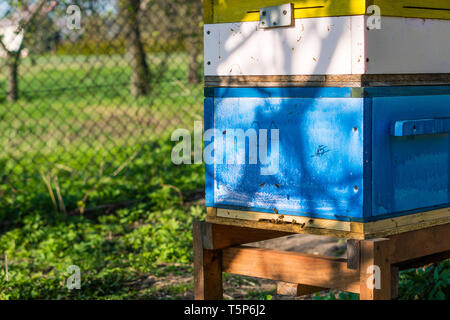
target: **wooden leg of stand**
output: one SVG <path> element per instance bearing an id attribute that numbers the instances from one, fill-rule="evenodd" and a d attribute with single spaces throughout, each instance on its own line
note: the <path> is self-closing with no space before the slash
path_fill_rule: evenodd
<path id="1" fill-rule="evenodd" d="M 194 253 L 194 295 L 196 300 L 219 300 L 223 299 L 222 267 L 221 255 L 222 255 L 221 250 L 204 250 L 202 228 L 202 222 L 195 222 L 193 229 Z"/>
<path id="2" fill-rule="evenodd" d="M 389 239 L 373 239 L 369 240 L 362 240 L 360 244 L 361 246 L 360 282 L 360 300 L 391 300 L 391 290 L 392 292 L 390 253 L 389 246 L 390 242 Z"/>

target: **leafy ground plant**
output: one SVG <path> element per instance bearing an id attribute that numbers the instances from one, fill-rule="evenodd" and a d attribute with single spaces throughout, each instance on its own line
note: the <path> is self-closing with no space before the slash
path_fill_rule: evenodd
<path id="1" fill-rule="evenodd" d="M 0 185 L 2 191 L 0 249 L 2 260 L 0 275 L 0 299 L 67 299 L 147 298 L 158 297 L 154 290 L 152 277 L 161 278 L 179 273 L 191 273 L 192 249 L 191 227 L 193 219 L 202 219 L 205 210 L 201 204 L 203 185 L 203 166 L 173 166 L 170 160 L 171 141 L 145 144 L 139 153 L 121 174 L 112 177 L 111 173 L 127 161 L 126 155 L 130 152 L 117 152 L 109 171 L 103 172 L 103 177 L 99 177 L 98 170 L 101 164 L 92 162 L 91 177 L 86 178 L 86 172 L 82 175 L 69 174 L 63 170 L 44 174 L 47 180 L 37 175 L 23 181 L 10 180 Z M 81 271 L 82 286 L 80 290 L 67 290 L 66 283 L 69 276 L 67 271 L 70 265 L 78 266 Z M 63 211 L 58 200 L 54 177 L 58 177 L 60 192 L 65 206 Z M 52 181 L 49 188 L 44 180 Z M 69 159 L 65 166 L 71 166 Z M 70 177 L 71 183 L 64 183 Z M 177 284 L 179 290 L 185 290 Z"/>
<path id="2" fill-rule="evenodd" d="M 399 291 L 400 297 L 406 299 L 429 300 L 445 300 L 450 299 L 450 259 L 442 263 L 430 265 L 422 268 L 408 270 L 400 274 L 400 284 Z"/>
<path id="3" fill-rule="evenodd" d="M 44 180 L 40 175 L 32 176 L 26 181 L 6 180 L 0 186 L 3 196 L 1 202 L 1 220 L 0 249 L 2 260 L 0 271 L 0 299 L 184 299 L 193 297 L 192 272 L 192 220 L 204 218 L 203 187 L 204 166 L 174 166 L 170 160 L 171 141 L 167 139 L 140 146 L 140 151 L 120 174 L 113 175 L 128 159 L 129 152 L 118 149 L 108 169 L 100 177 L 101 157 L 94 157 L 91 163 L 89 174 L 76 175 L 60 168 L 54 168 L 44 174 L 51 183 L 50 189 L 57 195 L 53 178 L 57 175 L 66 211 L 62 210 L 57 199 L 55 205 Z M 400 299 L 449 299 L 450 265 L 447 261 L 441 264 L 402 272 L 400 276 Z M 224 278 L 226 299 L 277 299 L 274 282 L 227 275 Z M 81 289 L 67 289 L 68 269 L 73 264 L 81 269 Z M 336 292 L 317 295 L 316 299 L 357 299 L 358 295 Z M 67 159 L 65 164 L 70 167 L 72 159 Z M 64 183 L 69 177 L 73 183 Z"/>
<path id="4" fill-rule="evenodd" d="M 450 299 L 450 260 L 443 261 L 445 262 L 430 265 L 420 268 L 407 270 L 400 272 L 399 279 L 399 293 L 398 300 L 446 300 Z M 324 293 L 316 294 L 314 298 L 320 300 L 358 300 L 360 295 L 351 293 L 332 291 Z"/>

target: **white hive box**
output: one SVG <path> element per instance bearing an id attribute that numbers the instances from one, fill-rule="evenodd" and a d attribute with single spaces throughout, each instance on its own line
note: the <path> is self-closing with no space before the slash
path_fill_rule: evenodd
<path id="1" fill-rule="evenodd" d="M 224 1 L 206 1 L 213 9 L 210 17 L 205 25 L 205 75 L 209 81 L 215 79 L 207 77 L 250 76 L 305 76 L 334 75 L 377 75 L 450 74 L 450 19 L 450 1 L 432 1 L 435 6 L 440 5 L 433 9 L 409 9 L 404 6 L 392 8 L 388 1 L 352 1 L 353 7 L 344 10 L 331 7 L 325 12 L 321 9 L 317 9 L 313 12 L 303 8 L 325 4 L 337 6 L 344 1 L 292 1 L 294 24 L 286 27 L 270 28 L 260 28 L 259 10 L 267 6 L 287 3 L 283 1 L 263 1 L 251 0 L 236 5 L 236 0 Z M 380 29 L 368 29 L 373 25 L 374 17 L 365 13 L 369 2 L 379 5 L 381 15 L 380 20 Z M 419 6 L 423 1 L 412 1 L 408 1 Z M 205 2 L 205 15 L 208 15 L 208 6 Z"/>

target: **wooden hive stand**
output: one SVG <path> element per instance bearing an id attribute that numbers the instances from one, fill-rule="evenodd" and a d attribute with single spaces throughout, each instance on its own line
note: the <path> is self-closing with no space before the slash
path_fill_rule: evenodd
<path id="1" fill-rule="evenodd" d="M 216 209 L 208 208 L 208 222 L 195 222 L 193 227 L 194 249 L 194 276 L 195 300 L 219 300 L 223 298 L 222 272 L 274 280 L 278 282 L 278 294 L 299 296 L 331 289 L 336 289 L 360 294 L 360 300 L 389 300 L 398 296 L 398 274 L 400 270 L 422 266 L 450 258 L 450 223 L 424 227 L 419 229 L 392 234 L 382 238 L 347 239 L 347 259 L 336 258 L 293 252 L 289 252 L 244 246 L 246 244 L 290 235 L 301 232 L 285 231 L 281 228 L 264 229 L 257 226 L 239 226 L 236 222 L 225 224 L 220 220 L 215 220 Z"/>

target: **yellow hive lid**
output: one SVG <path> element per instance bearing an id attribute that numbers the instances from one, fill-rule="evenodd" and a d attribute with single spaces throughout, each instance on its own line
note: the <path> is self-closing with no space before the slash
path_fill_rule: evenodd
<path id="1" fill-rule="evenodd" d="M 294 9 L 295 18 L 306 18 L 336 16 L 345 16 L 371 14 L 372 12 L 367 13 L 367 8 L 372 5 L 376 5 L 380 7 L 381 11 L 381 16 L 391 16 L 417 18 L 442 19 L 450 20 L 450 0 L 291 0 L 204 0 L 205 23 L 221 23 L 251 21 L 259 21 L 259 8 L 274 6 L 290 3 L 294 5 Z"/>

